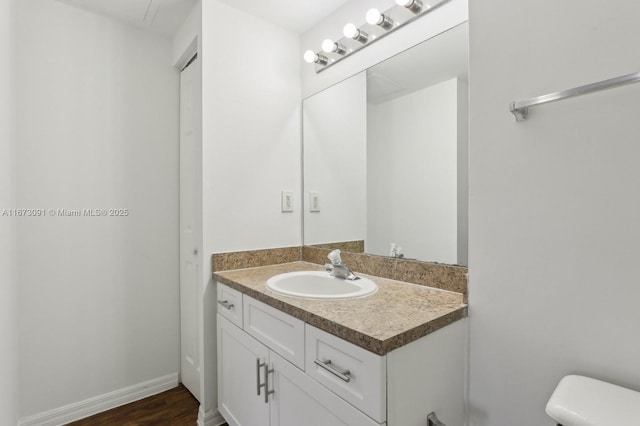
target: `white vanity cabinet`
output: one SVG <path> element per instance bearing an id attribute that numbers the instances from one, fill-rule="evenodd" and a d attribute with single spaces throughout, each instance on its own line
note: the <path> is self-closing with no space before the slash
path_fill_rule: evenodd
<path id="1" fill-rule="evenodd" d="M 238 318 L 237 314 L 222 303 L 218 308 L 217 322 L 218 364 L 218 409 L 231 426 L 328 426 L 374 426 L 379 425 L 357 409 L 308 376 L 297 364 L 304 367 L 304 323 L 247 296 L 242 296 L 244 303 L 240 305 L 234 303 L 234 307 L 242 306 L 242 323 L 229 321 L 228 317 Z M 228 295 L 230 289 L 218 283 L 218 294 Z"/>
<path id="2" fill-rule="evenodd" d="M 218 282 L 218 296 L 234 301 L 232 309 L 227 302 L 219 304 L 217 319 L 219 411 L 231 426 L 381 426 L 425 426 L 427 414 L 433 411 L 449 426 L 461 426 L 465 418 L 463 410 L 466 320 L 456 322 L 381 356 L 325 332 Z"/>

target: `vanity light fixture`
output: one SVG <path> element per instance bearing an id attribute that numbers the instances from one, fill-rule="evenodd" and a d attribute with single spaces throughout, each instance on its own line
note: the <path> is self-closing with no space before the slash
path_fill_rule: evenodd
<path id="1" fill-rule="evenodd" d="M 336 53 L 342 55 L 343 55 L 347 52 L 345 47 L 342 45 L 331 40 L 331 39 L 327 39 L 323 41 L 322 46 L 322 50 L 326 53 Z"/>
<path id="2" fill-rule="evenodd" d="M 321 65 L 327 65 L 328 63 L 328 58 L 323 55 L 318 54 L 314 52 L 311 50 L 307 50 L 304 54 L 304 58 L 305 62 L 312 64 L 313 63 Z"/>
<path id="3" fill-rule="evenodd" d="M 391 29 L 393 27 L 394 23 L 392 19 L 374 8 L 369 10 L 366 14 L 366 20 L 368 24 L 373 25 L 377 25 L 387 30 Z"/>
<path id="4" fill-rule="evenodd" d="M 422 9 L 423 5 L 421 0 L 396 0 L 396 4 L 405 8 L 416 14 L 419 13 Z"/>
<path id="5" fill-rule="evenodd" d="M 363 44 L 367 42 L 369 37 L 367 33 L 359 29 L 352 23 L 349 23 L 344 26 L 343 31 L 343 35 L 347 38 L 355 40 Z"/>
<path id="6" fill-rule="evenodd" d="M 395 0 L 395 5 L 383 12 L 377 9 L 370 9 L 366 14 L 366 23 L 357 27 L 354 23 L 347 23 L 343 29 L 344 37 L 338 40 L 327 39 L 322 42 L 322 50 L 318 54 L 313 50 L 306 51 L 303 58 L 307 63 L 315 65 L 315 73 L 321 72 L 326 69 L 405 25 L 437 9 L 452 0 Z"/>

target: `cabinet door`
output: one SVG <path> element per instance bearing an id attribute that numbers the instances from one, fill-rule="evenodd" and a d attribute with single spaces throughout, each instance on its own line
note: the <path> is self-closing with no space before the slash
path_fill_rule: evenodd
<path id="1" fill-rule="evenodd" d="M 217 318 L 218 383 L 219 410 L 230 426 L 250 426 L 267 425 L 269 417 L 269 404 L 265 403 L 264 388 L 259 388 L 259 384 L 264 382 L 264 368 L 257 369 L 257 363 L 263 363 L 268 362 L 269 352 L 267 348 L 218 313 Z"/>
<path id="2" fill-rule="evenodd" d="M 270 352 L 271 367 L 275 371 L 269 375 L 269 389 L 275 392 L 269 396 L 271 408 L 271 426 L 342 426 L 378 426 L 378 424 L 361 412 L 306 375 L 300 370 L 274 352 Z"/>

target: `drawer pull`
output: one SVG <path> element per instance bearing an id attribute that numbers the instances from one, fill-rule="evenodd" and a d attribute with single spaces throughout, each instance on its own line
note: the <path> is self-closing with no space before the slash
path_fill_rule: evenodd
<path id="1" fill-rule="evenodd" d="M 269 368 L 266 363 L 263 364 L 265 379 L 265 389 L 264 402 L 268 404 L 269 400 L 268 399 L 270 394 L 274 394 L 275 390 L 273 389 L 269 390 L 269 374 L 274 373 L 275 370 L 273 368 Z"/>
<path id="2" fill-rule="evenodd" d="M 233 308 L 234 306 L 234 304 L 229 302 L 228 300 L 219 300 L 216 302 L 225 308 L 229 310 Z"/>
<path id="3" fill-rule="evenodd" d="M 257 395 L 259 396 L 261 392 L 261 388 L 267 385 L 265 384 L 267 383 L 261 383 L 260 380 L 260 368 L 266 365 L 266 363 L 262 363 L 260 362 L 260 358 L 256 358 L 256 370 L 257 390 Z"/>
<path id="4" fill-rule="evenodd" d="M 350 370 L 342 370 L 337 368 L 333 366 L 331 360 L 321 361 L 317 359 L 313 361 L 314 363 L 324 369 L 342 380 L 346 382 L 350 382 L 351 378 L 349 376 L 350 374 Z"/>

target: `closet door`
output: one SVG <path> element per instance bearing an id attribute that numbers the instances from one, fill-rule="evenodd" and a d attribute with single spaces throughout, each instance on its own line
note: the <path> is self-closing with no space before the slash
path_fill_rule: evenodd
<path id="1" fill-rule="evenodd" d="M 197 58 L 181 72 L 180 83 L 180 227 L 180 312 L 181 334 L 181 379 L 186 388 L 200 401 L 200 382 L 201 364 L 199 353 L 201 297 L 200 290 L 202 279 L 201 267 L 202 263 L 201 242 L 201 195 L 201 173 L 198 164 L 200 160 L 199 151 L 199 130 L 200 102 L 198 92 L 200 63 Z"/>

